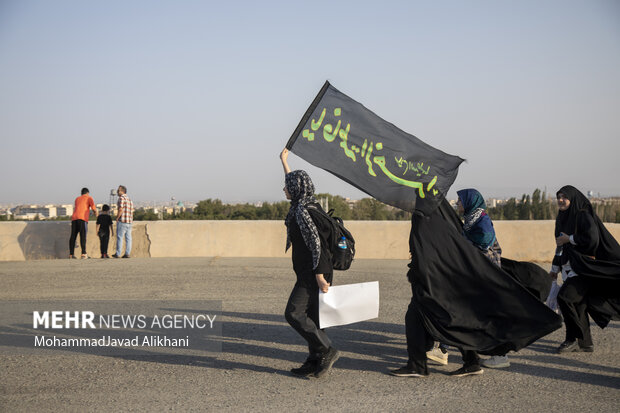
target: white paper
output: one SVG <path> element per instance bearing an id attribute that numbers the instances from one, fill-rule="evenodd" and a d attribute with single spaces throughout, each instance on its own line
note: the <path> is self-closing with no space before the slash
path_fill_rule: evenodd
<path id="1" fill-rule="evenodd" d="M 379 309 L 379 281 L 336 286 L 330 286 L 327 293 L 323 293 L 319 291 L 319 316 L 320 328 L 350 324 L 371 319 L 378 317 Z"/>

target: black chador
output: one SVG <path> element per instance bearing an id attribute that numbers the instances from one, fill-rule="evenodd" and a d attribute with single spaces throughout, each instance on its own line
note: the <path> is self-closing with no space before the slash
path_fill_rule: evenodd
<path id="1" fill-rule="evenodd" d="M 564 186 L 558 192 L 558 198 L 561 194 L 570 201 L 568 209 L 559 211 L 556 221 L 555 232 L 556 238 L 564 234 L 569 237 L 570 241 L 557 248 L 552 271 L 557 272 L 562 271 L 564 282 L 558 294 L 558 301 L 566 326 L 566 339 L 557 351 L 592 351 L 593 345 L 590 330 L 588 315 L 602 328 L 606 327 L 611 319 L 617 319 L 620 314 L 620 246 L 595 213 L 589 200 L 578 190 L 571 186 Z"/>
<path id="2" fill-rule="evenodd" d="M 412 300 L 409 308 L 407 329 L 409 360 L 409 367 L 423 375 L 428 374 L 425 352 L 430 349 L 434 340 L 466 350 L 472 350 L 489 355 L 503 355 L 510 351 L 516 351 L 561 327 L 561 318 L 541 302 L 538 295 L 534 295 L 516 279 L 527 277 L 528 263 L 510 262 L 510 273 L 496 266 L 482 254 L 462 236 L 461 221 L 445 198 L 440 207 L 429 216 L 414 215 L 412 219 L 412 229 L 409 242 L 412 256 L 408 277 L 412 287 Z M 532 267 L 528 268 L 538 274 L 529 277 L 536 280 L 542 272 Z M 548 291 L 547 280 L 537 287 Z"/>

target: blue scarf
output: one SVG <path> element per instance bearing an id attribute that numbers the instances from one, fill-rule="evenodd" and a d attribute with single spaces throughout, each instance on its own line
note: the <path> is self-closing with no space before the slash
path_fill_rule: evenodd
<path id="1" fill-rule="evenodd" d="M 464 218 L 463 233 L 465 237 L 477 247 L 483 249 L 487 249 L 493 245 L 496 237 L 492 222 L 486 211 L 486 206 L 483 196 L 475 189 L 466 189 L 456 192 L 464 209 Z"/>

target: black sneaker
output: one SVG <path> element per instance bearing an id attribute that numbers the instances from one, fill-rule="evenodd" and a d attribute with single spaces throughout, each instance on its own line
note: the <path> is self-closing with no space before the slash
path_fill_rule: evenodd
<path id="1" fill-rule="evenodd" d="M 111 256 L 114 258 L 119 258 L 119 257 L 116 253 Z"/>
<path id="2" fill-rule="evenodd" d="M 126 254 L 121 257 L 123 258 L 130 258 L 130 256 Z"/>
<path id="3" fill-rule="evenodd" d="M 461 368 L 455 371 L 449 373 L 450 376 L 460 377 L 472 375 L 478 375 L 483 374 L 483 369 L 478 365 L 472 365 L 468 366 L 464 366 Z"/>
<path id="4" fill-rule="evenodd" d="M 423 374 L 417 373 L 416 371 L 411 368 L 407 366 L 405 366 L 398 369 L 390 370 L 390 374 L 394 376 L 401 377 L 427 377 Z"/>
<path id="5" fill-rule="evenodd" d="M 319 360 L 315 357 L 309 356 L 306 360 L 301 367 L 290 369 L 291 373 L 297 376 L 306 377 L 311 375 L 316 372 L 319 364 Z"/>
<path id="6" fill-rule="evenodd" d="M 318 365 L 315 371 L 314 375 L 316 378 L 320 378 L 326 374 L 337 360 L 339 358 L 340 354 L 338 350 L 332 347 L 330 347 L 326 353 L 322 354 L 319 360 Z"/>
<path id="7" fill-rule="evenodd" d="M 557 348 L 557 353 L 563 353 L 574 352 L 579 351 L 579 347 L 577 341 L 575 340 L 572 341 L 566 340 Z"/>

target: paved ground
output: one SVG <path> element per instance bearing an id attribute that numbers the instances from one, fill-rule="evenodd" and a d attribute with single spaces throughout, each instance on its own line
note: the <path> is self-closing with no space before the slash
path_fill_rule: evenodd
<path id="1" fill-rule="evenodd" d="M 305 358 L 303 342 L 286 323 L 282 314 L 293 280 L 290 261 L 286 259 L 146 259 L 124 260 L 59 260 L 0 263 L 0 300 L 167 299 L 174 300 L 207 299 L 223 300 L 222 353 L 216 357 L 198 356 L 151 357 L 145 356 L 103 356 L 79 354 L 55 355 L 13 355 L 0 357 L 0 411 L 163 411 L 346 411 L 495 412 L 620 412 L 620 323 L 612 323 L 604 332 L 593 326 L 595 352 L 557 355 L 552 351 L 562 340 L 564 331 L 557 331 L 511 357 L 511 369 L 498 371 L 486 370 L 482 376 L 451 378 L 446 373 L 459 367 L 460 354 L 452 348 L 448 367 L 432 367 L 430 377 L 419 379 L 396 378 L 386 375 L 386 370 L 405 363 L 404 315 L 410 296 L 405 261 L 362 260 L 355 262 L 351 270 L 336 275 L 336 284 L 380 280 L 381 310 L 379 319 L 344 327 L 331 328 L 328 332 L 343 354 L 330 375 L 320 380 L 309 380 L 292 377 L 287 371 Z"/>

